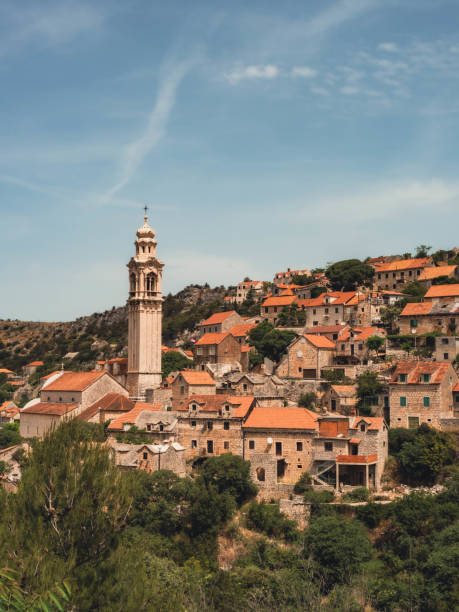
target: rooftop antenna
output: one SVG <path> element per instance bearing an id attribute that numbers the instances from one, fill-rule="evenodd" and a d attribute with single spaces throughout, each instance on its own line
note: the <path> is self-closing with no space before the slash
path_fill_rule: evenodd
<path id="1" fill-rule="evenodd" d="M 144 208 L 145 214 L 145 221 L 147 221 L 147 215 L 148 207 L 146 204 Z"/>

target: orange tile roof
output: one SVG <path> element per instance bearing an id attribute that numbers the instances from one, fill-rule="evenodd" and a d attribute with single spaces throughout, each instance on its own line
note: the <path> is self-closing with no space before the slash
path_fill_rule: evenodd
<path id="1" fill-rule="evenodd" d="M 336 455 L 336 462 L 340 464 L 367 464 L 376 462 L 378 457 L 377 454 L 372 454 L 368 455 Z"/>
<path id="2" fill-rule="evenodd" d="M 361 422 L 363 421 L 368 425 L 368 429 L 374 431 L 381 429 L 384 423 L 383 417 L 370 417 L 364 416 L 366 417 L 355 417 L 350 429 L 356 429 Z"/>
<path id="3" fill-rule="evenodd" d="M 332 306 L 344 304 L 345 305 L 349 305 L 351 300 L 359 296 L 356 291 L 343 292 L 337 291 L 332 292 L 325 292 L 314 298 L 302 300 L 298 300 L 298 305 L 301 307 L 328 306 Z M 326 302 L 326 298 L 329 298 L 329 303 Z M 361 299 L 365 299 L 365 296 L 361 296 Z"/>
<path id="4" fill-rule="evenodd" d="M 181 375 L 185 381 L 190 385 L 215 385 L 215 381 L 208 372 L 199 371 L 191 370 L 182 370 L 175 380 L 177 380 Z"/>
<path id="5" fill-rule="evenodd" d="M 16 386 L 18 387 L 24 385 L 24 381 L 7 381 L 7 384 L 11 386 Z"/>
<path id="6" fill-rule="evenodd" d="M 459 283 L 455 284 L 433 285 L 426 293 L 424 297 L 426 298 L 443 297 L 459 297 Z"/>
<path id="7" fill-rule="evenodd" d="M 221 312 L 215 313 L 202 323 L 200 324 L 201 328 L 203 326 L 219 324 L 225 321 L 230 315 L 235 314 L 236 314 L 236 311 L 232 310 L 232 311 Z"/>
<path id="8" fill-rule="evenodd" d="M 304 334 L 304 337 L 312 344 L 317 348 L 332 349 L 336 348 L 335 343 L 330 340 L 325 336 L 317 335 Z"/>
<path id="9" fill-rule="evenodd" d="M 380 272 L 393 271 L 405 270 L 410 269 L 422 268 L 426 267 L 430 265 L 431 259 L 429 258 L 417 258 L 413 259 L 407 259 L 385 263 L 379 264 L 375 264 L 376 269 L 376 273 Z"/>
<path id="10" fill-rule="evenodd" d="M 355 336 L 355 341 L 364 341 L 371 337 L 375 335 L 382 337 L 386 335 L 386 331 L 375 326 L 366 327 L 362 328 L 359 334 Z"/>
<path id="11" fill-rule="evenodd" d="M 122 394 L 116 393 L 108 393 L 96 402 L 83 411 L 78 417 L 81 420 L 88 420 L 97 414 L 99 410 L 113 412 L 127 412 L 133 409 L 135 402 Z"/>
<path id="12" fill-rule="evenodd" d="M 107 429 L 111 431 L 116 430 L 123 430 L 125 424 L 133 425 L 140 414 L 145 411 L 158 411 L 162 410 L 162 404 L 149 404 L 145 402 L 135 402 L 134 407 L 128 412 L 122 414 L 109 424 Z"/>
<path id="13" fill-rule="evenodd" d="M 336 333 L 342 331 L 348 324 L 337 324 L 339 325 L 321 326 L 314 326 L 306 330 L 306 334 L 319 334 Z"/>
<path id="14" fill-rule="evenodd" d="M 286 306 L 291 304 L 296 301 L 296 296 L 275 296 L 273 297 L 268 297 L 262 304 L 263 307 L 276 306 Z"/>
<path id="15" fill-rule="evenodd" d="M 454 392 L 459 392 L 459 383 L 457 383 L 453 389 Z"/>
<path id="16" fill-rule="evenodd" d="M 52 403 L 44 402 L 39 402 L 27 408 L 22 409 L 20 412 L 30 414 L 40 414 L 54 416 L 62 416 L 75 409 L 79 404 Z"/>
<path id="17" fill-rule="evenodd" d="M 351 397 L 355 396 L 356 392 L 356 386 L 350 385 L 331 385 L 331 389 L 333 389 L 339 396 L 346 397 Z"/>
<path id="18" fill-rule="evenodd" d="M 227 332 L 222 332 L 220 333 L 214 332 L 210 333 L 207 333 L 201 338 L 196 342 L 194 346 L 205 345 L 212 345 L 219 344 L 231 333 Z"/>
<path id="19" fill-rule="evenodd" d="M 399 316 L 410 316 L 425 315 L 429 314 L 433 307 L 433 302 L 423 302 L 419 303 L 415 302 L 416 303 L 407 303 L 402 311 L 401 311 Z"/>
<path id="20" fill-rule="evenodd" d="M 62 374 L 58 379 L 51 383 L 46 387 L 46 391 L 82 391 L 101 377 L 106 374 L 104 371 L 98 371 L 96 372 L 70 372 Z"/>
<path id="21" fill-rule="evenodd" d="M 27 364 L 26 367 L 33 366 L 41 366 L 43 365 L 43 361 L 34 361 Z"/>
<path id="22" fill-rule="evenodd" d="M 244 418 L 254 402 L 254 396 L 242 396 L 220 395 L 199 395 L 193 395 L 186 399 L 178 406 L 177 411 L 184 411 L 188 412 L 190 404 L 197 403 L 201 411 L 212 412 L 218 412 L 221 407 L 225 404 L 230 404 L 234 409 L 233 416 L 237 418 Z"/>
<path id="23" fill-rule="evenodd" d="M 63 371 L 59 370 L 58 370 L 51 373 L 40 378 L 41 381 L 45 381 L 47 380 L 53 376 L 57 375 L 55 374 L 59 374 Z M 103 361 L 102 363 L 104 363 Z"/>
<path id="24" fill-rule="evenodd" d="M 356 444 L 360 444 L 361 440 L 357 438 L 351 438 L 350 440 L 349 438 L 349 443 Z"/>
<path id="25" fill-rule="evenodd" d="M 431 378 L 428 384 L 437 384 L 441 383 L 451 366 L 450 362 L 434 362 L 412 361 L 400 361 L 397 366 L 389 383 L 399 383 L 398 378 L 400 374 L 407 374 L 407 382 L 399 384 L 418 384 L 423 382 L 422 377 L 423 374 L 430 374 Z"/>
<path id="26" fill-rule="evenodd" d="M 10 374 L 14 374 L 15 373 L 10 370 L 5 368 L 0 368 L 0 373 Z"/>
<path id="27" fill-rule="evenodd" d="M 457 267 L 456 265 L 442 265 L 444 266 L 430 267 L 426 268 L 422 271 L 417 280 L 421 281 L 430 280 L 444 276 L 448 276 L 453 275 Z"/>
<path id="28" fill-rule="evenodd" d="M 279 295 L 279 297 L 282 297 L 293 296 L 294 294 L 291 288 L 290 288 L 283 290 Z"/>
<path id="29" fill-rule="evenodd" d="M 266 407 L 256 406 L 251 413 L 243 426 L 244 429 L 262 429 L 266 430 L 273 429 L 298 429 L 317 430 L 317 414 L 304 408 L 296 407 Z"/>
<path id="30" fill-rule="evenodd" d="M 257 325 L 253 323 L 245 323 L 243 324 L 237 325 L 232 327 L 229 331 L 230 334 L 237 338 L 238 337 L 245 337 L 249 333 L 251 329 L 255 328 Z"/>

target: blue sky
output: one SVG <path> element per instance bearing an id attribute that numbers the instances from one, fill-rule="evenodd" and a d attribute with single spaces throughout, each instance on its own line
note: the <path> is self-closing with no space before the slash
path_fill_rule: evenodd
<path id="1" fill-rule="evenodd" d="M 459 6 L 457 1 L 426 0 L 243 1 L 97 2 L 39 1 L 0 1 L 0 207 L 1 241 L 0 317 L 36 320 L 66 320 L 124 303 L 127 290 L 126 264 L 132 254 L 136 228 L 142 223 L 142 205 L 150 205 L 150 222 L 157 232 L 159 257 L 165 262 L 164 290 L 175 292 L 189 283 L 234 284 L 246 276 L 270 280 L 275 272 L 289 267 L 315 267 L 339 259 L 413 250 L 421 242 L 443 249 L 457 245 L 459 198 L 458 158 L 459 96 Z"/>

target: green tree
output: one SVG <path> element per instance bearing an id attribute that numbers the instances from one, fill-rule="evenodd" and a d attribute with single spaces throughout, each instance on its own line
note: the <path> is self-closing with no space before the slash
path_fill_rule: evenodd
<path id="1" fill-rule="evenodd" d="M 417 299 L 423 298 L 427 290 L 427 288 L 425 284 L 419 281 L 414 281 L 407 284 L 403 287 L 402 292 L 403 293 Z"/>
<path id="2" fill-rule="evenodd" d="M 369 560 L 372 555 L 371 545 L 364 527 L 357 520 L 349 520 L 333 516 L 322 516 L 312 522 L 305 536 L 305 553 L 309 554 L 314 565 L 316 576 L 323 581 L 324 589 L 328 590 L 336 584 L 347 583 L 361 570 L 363 563 Z"/>
<path id="3" fill-rule="evenodd" d="M 306 315 L 304 311 L 299 309 L 296 303 L 283 307 L 278 317 L 277 324 L 282 327 L 293 326 L 304 326 L 306 319 Z"/>
<path id="4" fill-rule="evenodd" d="M 381 322 L 388 326 L 390 335 L 394 333 L 396 328 L 396 323 L 398 320 L 399 315 L 401 311 L 401 308 L 396 306 L 389 306 L 380 309 Z"/>
<path id="5" fill-rule="evenodd" d="M 374 269 L 369 265 L 364 263 L 357 259 L 350 259 L 337 262 L 329 266 L 326 271 L 326 276 L 330 282 L 333 290 L 340 291 L 351 291 L 356 289 L 361 286 L 371 286 L 373 281 Z"/>
<path id="6" fill-rule="evenodd" d="M 415 258 L 424 258 L 428 257 L 428 254 L 432 247 L 424 244 L 420 244 L 422 245 L 417 246 L 415 252 Z"/>
<path id="7" fill-rule="evenodd" d="M 383 388 L 382 384 L 378 380 L 377 374 L 374 372 L 365 372 L 357 377 L 357 393 L 359 414 L 363 415 L 370 416 L 372 412 L 371 406 L 377 404 L 377 396 L 382 392 Z"/>
<path id="8" fill-rule="evenodd" d="M 298 401 L 298 406 L 306 408 L 314 411 L 318 400 L 317 395 L 315 392 L 307 392 L 301 394 Z"/>
<path id="9" fill-rule="evenodd" d="M 193 365 L 192 361 L 177 351 L 169 351 L 162 355 L 162 375 L 163 379 L 167 378 L 171 372 L 180 371 Z"/>
<path id="10" fill-rule="evenodd" d="M 366 340 L 366 344 L 367 348 L 371 351 L 373 351 L 376 353 L 384 346 L 385 340 L 383 337 L 375 335 L 376 336 L 371 336 Z"/>
<path id="11" fill-rule="evenodd" d="M 21 443 L 22 439 L 19 433 L 19 423 L 7 423 L 0 428 L 0 449 L 7 448 Z"/>
<path id="12" fill-rule="evenodd" d="M 275 329 L 273 325 L 267 321 L 264 321 L 249 332 L 249 344 L 255 347 L 259 354 L 270 359 L 275 362 L 278 362 L 290 343 L 296 336 L 295 332 L 288 330 L 281 330 Z"/>
<path id="13" fill-rule="evenodd" d="M 212 457 L 205 460 L 200 469 L 200 477 L 206 485 L 214 485 L 219 493 L 227 492 L 235 499 L 237 504 L 239 505 L 257 493 L 257 488 L 252 481 L 250 474 L 250 462 L 245 460 L 241 457 L 233 455 L 230 453 L 226 453 L 218 457 Z"/>

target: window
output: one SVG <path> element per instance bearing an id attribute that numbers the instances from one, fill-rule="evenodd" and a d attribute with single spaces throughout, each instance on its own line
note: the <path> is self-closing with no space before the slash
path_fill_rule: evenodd
<path id="1" fill-rule="evenodd" d="M 229 405 L 225 405 L 225 410 L 228 411 L 230 410 L 230 406 Z"/>
<path id="2" fill-rule="evenodd" d="M 362 423 L 360 426 L 360 430 L 361 432 L 365 432 L 366 426 L 365 428 L 365 423 Z"/>
<path id="3" fill-rule="evenodd" d="M 249 448 L 250 450 L 254 450 L 255 448 L 255 441 L 253 440 L 249 440 Z"/>
<path id="4" fill-rule="evenodd" d="M 275 306 L 273 310 L 276 314 L 277 312 L 277 307 Z"/>
<path id="5" fill-rule="evenodd" d="M 333 450 L 333 443 L 331 442 L 324 442 L 324 450 L 328 452 Z"/>
<path id="6" fill-rule="evenodd" d="M 208 430 L 212 430 L 213 429 L 213 425 L 212 421 L 208 421 L 207 424 L 207 428 Z"/>
<path id="7" fill-rule="evenodd" d="M 444 353 L 443 356 L 444 360 L 448 361 L 447 360 L 449 359 L 449 355 L 448 353 Z"/>
<path id="8" fill-rule="evenodd" d="M 298 469 L 302 469 L 302 465 L 300 464 L 298 464 L 297 467 Z"/>
<path id="9" fill-rule="evenodd" d="M 424 396 L 423 399 L 423 403 L 424 407 L 430 407 L 430 397 L 428 396 Z"/>
<path id="10" fill-rule="evenodd" d="M 359 344 L 358 347 L 360 351 L 363 350 L 363 344 Z"/>
<path id="11" fill-rule="evenodd" d="M 325 308 L 325 314 L 328 314 L 329 310 L 328 308 Z"/>
<path id="12" fill-rule="evenodd" d="M 62 397 L 59 397 L 59 400 L 57 401 L 62 402 Z"/>
<path id="13" fill-rule="evenodd" d="M 400 406 L 402 407 L 406 407 L 407 403 L 406 400 L 406 396 L 400 396 Z"/>
<path id="14" fill-rule="evenodd" d="M 149 453 L 145 452 L 143 454 L 143 459 L 146 460 L 148 459 L 148 454 Z"/>
<path id="15" fill-rule="evenodd" d="M 442 338 L 442 344 L 448 344 L 448 338 Z"/>
<path id="16" fill-rule="evenodd" d="M 197 448 L 197 441 L 195 440 L 191 440 L 191 448 Z"/>
<path id="17" fill-rule="evenodd" d="M 147 424 L 147 431 L 151 431 L 151 424 Z"/>
<path id="18" fill-rule="evenodd" d="M 213 440 L 208 440 L 207 443 L 207 453 L 209 454 L 213 454 Z"/>
<path id="19" fill-rule="evenodd" d="M 336 401 L 337 400 L 333 399 L 331 401 L 331 411 L 336 411 Z"/>
<path id="20" fill-rule="evenodd" d="M 417 319 L 412 319 L 411 318 L 410 323 L 411 328 L 416 328 L 418 327 L 418 323 Z"/>
<path id="21" fill-rule="evenodd" d="M 50 396 L 48 396 L 47 399 L 48 403 L 51 399 Z"/>
<path id="22" fill-rule="evenodd" d="M 405 374 L 400 374 L 399 377 L 399 382 L 406 382 L 407 380 L 407 375 Z"/>
<path id="23" fill-rule="evenodd" d="M 75 400 L 74 396 L 73 398 L 72 396 L 71 401 L 74 402 Z"/>
<path id="24" fill-rule="evenodd" d="M 297 442 L 296 445 L 296 450 L 299 452 L 303 451 L 303 443 L 301 442 Z"/>
<path id="25" fill-rule="evenodd" d="M 278 456 L 282 455 L 282 444 L 281 442 L 277 442 L 275 443 L 275 447 L 276 455 Z"/>
<path id="26" fill-rule="evenodd" d="M 313 314 L 316 314 L 316 309 L 313 309 Z"/>
<path id="27" fill-rule="evenodd" d="M 430 378 L 430 374 L 423 374 L 423 382 L 429 382 Z"/>
<path id="28" fill-rule="evenodd" d="M 339 310 L 336 306 L 335 308 L 335 313 L 338 313 L 339 311 Z"/>
<path id="29" fill-rule="evenodd" d="M 381 273 L 378 273 L 378 279 L 381 279 Z"/>
<path id="30" fill-rule="evenodd" d="M 243 385 L 243 390 L 246 391 L 247 391 L 247 385 L 245 382 Z"/>
<path id="31" fill-rule="evenodd" d="M 410 429 L 414 429 L 419 427 L 419 417 L 408 417 L 408 426 Z"/>
<path id="32" fill-rule="evenodd" d="M 256 469 L 257 480 L 260 481 L 265 481 L 265 472 L 264 468 L 260 467 Z"/>
<path id="33" fill-rule="evenodd" d="M 230 428 L 230 423 L 227 421 L 225 421 L 224 424 L 224 430 L 229 430 Z"/>
<path id="34" fill-rule="evenodd" d="M 196 427 L 196 421 L 191 421 L 191 427 L 194 428 Z"/>
<path id="35" fill-rule="evenodd" d="M 161 433 L 164 429 L 164 427 L 161 423 L 159 426 L 159 430 Z"/>
<path id="36" fill-rule="evenodd" d="M 345 350 L 345 346 L 343 343 L 341 346 L 341 350 Z"/>
<path id="37" fill-rule="evenodd" d="M 180 394 L 184 395 L 182 394 L 184 394 L 184 386 L 181 386 L 180 389 Z"/>
<path id="38" fill-rule="evenodd" d="M 224 441 L 224 450 L 229 450 L 229 441 Z"/>
<path id="39" fill-rule="evenodd" d="M 265 307 L 264 311 L 265 309 L 265 313 L 268 313 L 268 307 Z"/>

